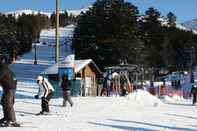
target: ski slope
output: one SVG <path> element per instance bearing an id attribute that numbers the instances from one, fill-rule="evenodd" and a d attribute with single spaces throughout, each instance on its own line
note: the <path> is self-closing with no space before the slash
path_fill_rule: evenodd
<path id="1" fill-rule="evenodd" d="M 76 97 L 72 98 L 74 102 L 74 106 L 71 108 L 70 106 L 66 107 L 61 107 L 62 102 L 62 98 L 54 99 L 50 102 L 50 108 L 51 114 L 46 116 L 37 116 L 34 115 L 40 111 L 40 100 L 33 99 L 33 94 L 34 96 L 37 90 L 33 87 L 24 87 L 17 91 L 17 97 L 15 105 L 15 109 L 17 118 L 17 121 L 22 122 L 23 127 L 19 128 L 0 128 L 0 131 L 181 131 L 197 131 L 197 126 L 196 122 L 197 118 L 196 114 L 197 112 L 197 106 L 191 106 L 191 100 L 176 100 L 171 98 L 167 98 L 162 101 L 145 91 L 139 90 L 130 95 L 126 97 Z M 22 98 L 20 94 L 23 96 Z"/>
<path id="2" fill-rule="evenodd" d="M 45 30 L 42 30 L 40 36 L 40 43 L 36 43 L 36 51 L 37 65 L 34 65 L 34 61 L 35 57 L 34 58 L 35 53 L 34 46 L 31 51 L 21 56 L 17 59 L 15 64 L 10 65 L 10 67 L 16 75 L 17 80 L 20 81 L 25 81 L 29 82 L 30 81 L 34 82 L 37 76 L 44 70 L 55 63 L 55 29 L 49 29 Z M 69 25 L 64 28 L 60 28 L 60 59 L 65 57 L 68 54 L 72 52 L 70 48 L 71 44 L 70 37 L 71 37 L 74 30 L 75 26 L 71 25 Z M 45 42 L 45 44 L 42 43 Z"/>

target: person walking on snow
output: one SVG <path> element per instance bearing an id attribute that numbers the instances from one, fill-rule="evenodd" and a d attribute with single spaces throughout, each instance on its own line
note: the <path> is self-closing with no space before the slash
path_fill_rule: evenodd
<path id="1" fill-rule="evenodd" d="M 34 96 L 37 100 L 40 96 L 41 98 L 41 109 L 40 113 L 36 114 L 38 115 L 47 114 L 49 113 L 49 102 L 51 99 L 53 95 L 54 89 L 52 85 L 50 83 L 47 78 L 45 78 L 42 76 L 38 76 L 37 79 L 37 84 L 39 85 L 39 89 L 37 95 Z"/>
<path id="2" fill-rule="evenodd" d="M 69 102 L 71 107 L 73 106 L 73 101 L 71 99 L 71 93 L 70 88 L 71 84 L 69 80 L 68 81 L 68 76 L 67 75 L 63 75 L 62 78 L 62 82 L 61 86 L 63 94 L 63 105 L 61 106 L 66 106 L 66 102 L 68 101 Z"/>
<path id="3" fill-rule="evenodd" d="M 16 122 L 16 118 L 14 108 L 15 94 L 16 90 L 16 86 L 17 82 L 15 78 L 15 74 L 10 70 L 6 62 L 6 57 L 4 56 L 0 56 L 0 85 L 2 86 L 3 92 L 1 99 L 1 103 L 4 117 L 1 119 L 0 120 L 0 126 L 5 126 L 3 127 L 12 126 L 21 126 Z"/>
<path id="4" fill-rule="evenodd" d="M 197 89 L 197 85 L 192 85 L 191 92 L 191 94 L 193 98 L 192 104 L 195 105 L 196 101 Z"/>

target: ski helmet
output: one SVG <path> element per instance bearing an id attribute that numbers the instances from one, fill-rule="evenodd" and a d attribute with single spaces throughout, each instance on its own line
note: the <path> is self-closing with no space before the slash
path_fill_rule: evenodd
<path id="1" fill-rule="evenodd" d="M 37 80 L 41 80 L 39 81 L 43 80 L 43 76 L 39 76 L 38 75 Z"/>

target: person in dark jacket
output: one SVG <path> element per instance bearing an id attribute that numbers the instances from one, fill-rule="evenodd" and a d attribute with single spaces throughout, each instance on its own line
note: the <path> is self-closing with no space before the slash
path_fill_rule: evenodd
<path id="1" fill-rule="evenodd" d="M 63 75 L 62 78 L 62 82 L 61 86 L 63 94 L 63 105 L 61 106 L 66 106 L 67 100 L 69 102 L 71 107 L 73 106 L 73 102 L 71 98 L 71 93 L 70 88 L 71 84 L 69 80 L 68 81 L 68 76 L 67 75 Z"/>
<path id="2" fill-rule="evenodd" d="M 16 80 L 15 75 L 9 68 L 6 62 L 6 57 L 2 56 L 0 56 L 0 85 L 1 85 L 3 89 L 3 93 L 1 99 L 1 103 L 4 117 L 1 119 L 0 120 L 0 126 L 19 126 L 21 125 L 17 124 L 16 119 L 14 108 L 15 95 L 16 89 L 16 84 L 17 84 Z"/>
<path id="3" fill-rule="evenodd" d="M 192 85 L 191 92 L 191 94 L 193 98 L 192 104 L 195 105 L 196 101 L 197 89 L 197 85 Z"/>

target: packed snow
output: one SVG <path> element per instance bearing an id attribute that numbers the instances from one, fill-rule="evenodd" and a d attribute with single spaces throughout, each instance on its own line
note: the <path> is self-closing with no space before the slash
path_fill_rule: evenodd
<path id="1" fill-rule="evenodd" d="M 21 128 L 1 128 L 0 131 L 66 131 L 124 131 L 176 131 L 180 130 L 187 131 L 193 131 L 197 130 L 196 121 L 197 117 L 196 116 L 197 111 L 195 106 L 191 106 L 191 100 L 171 100 L 173 99 L 163 102 L 159 99 L 145 91 L 139 90 L 131 94 L 126 97 L 120 97 L 116 96 L 112 97 L 73 97 L 74 104 L 73 108 L 68 105 L 67 107 L 61 107 L 62 102 L 62 98 L 54 98 L 50 103 L 50 109 L 51 113 L 46 116 L 36 116 L 35 114 L 40 111 L 40 101 L 33 98 L 37 91 L 34 84 L 29 85 L 21 82 L 18 86 L 15 105 L 15 109 L 17 118 L 17 121 L 21 122 L 23 127 Z"/>

